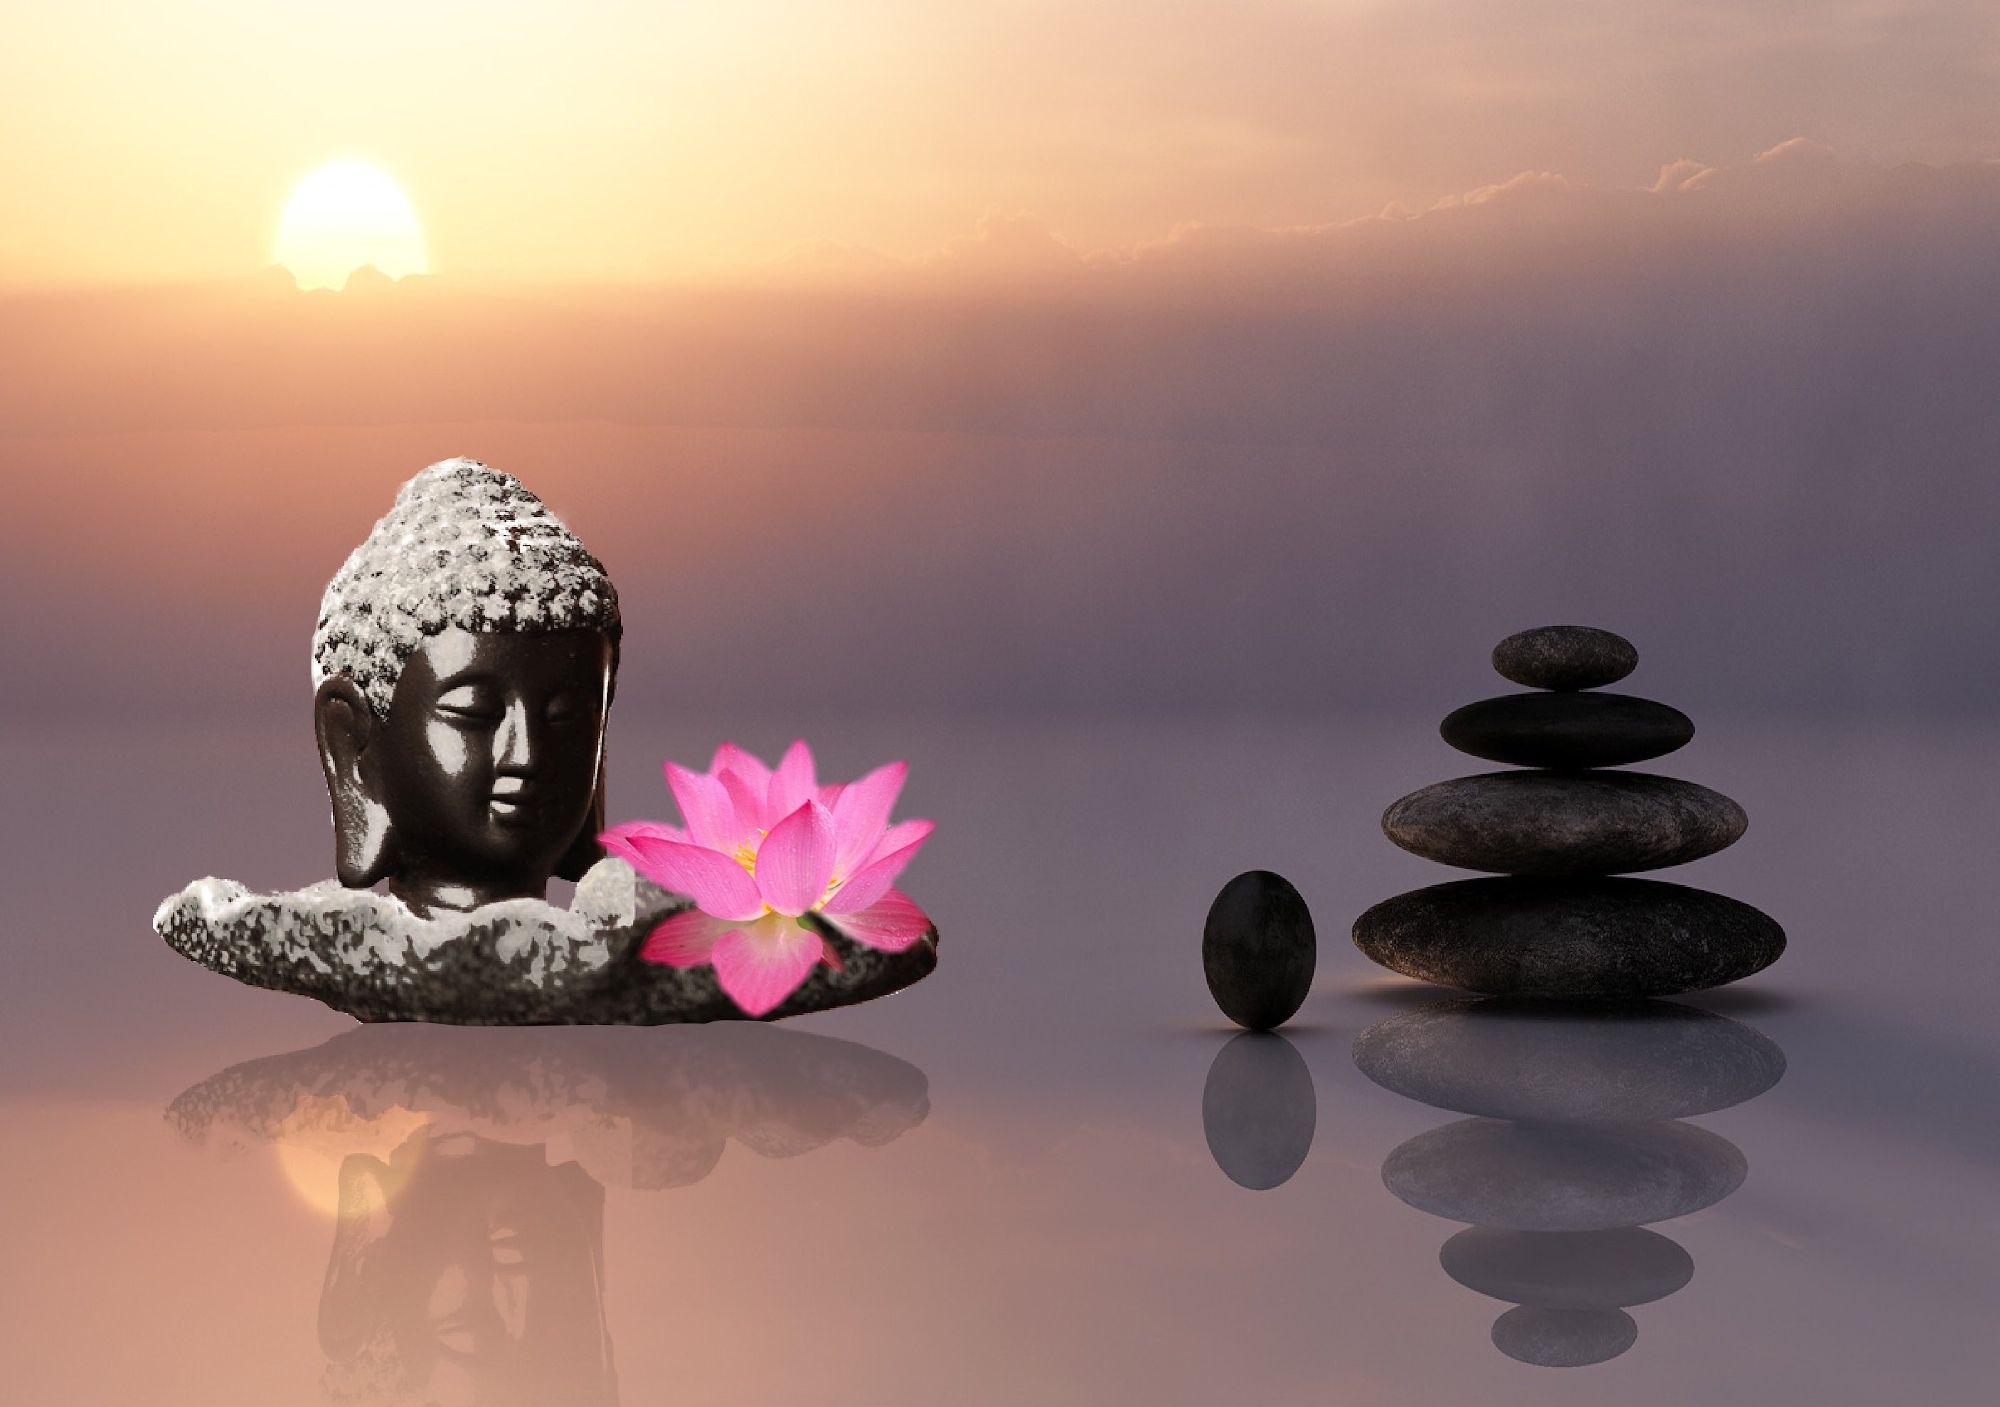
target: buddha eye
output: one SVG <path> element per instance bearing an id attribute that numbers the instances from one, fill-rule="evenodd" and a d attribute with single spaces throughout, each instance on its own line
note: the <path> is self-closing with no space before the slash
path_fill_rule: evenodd
<path id="1" fill-rule="evenodd" d="M 587 722 L 593 718 L 592 701 L 576 694 L 567 692 L 555 695 L 548 702 L 545 709 L 545 717 L 549 723 L 558 725 Z"/>
<path id="2" fill-rule="evenodd" d="M 452 719 L 469 723 L 497 723 L 505 713 L 499 702 L 489 691 L 474 685 L 464 685 L 449 690 L 439 696 L 435 707 L 438 712 Z"/>

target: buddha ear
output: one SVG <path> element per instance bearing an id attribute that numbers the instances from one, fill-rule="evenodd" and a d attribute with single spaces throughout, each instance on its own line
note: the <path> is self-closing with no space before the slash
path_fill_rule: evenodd
<path id="1" fill-rule="evenodd" d="M 556 877 L 571 881 L 578 881 L 606 853 L 596 837 L 606 828 L 607 804 L 606 767 L 602 749 L 600 749 L 597 785 L 588 814 L 578 835 L 557 863 L 554 872 Z"/>
<path id="2" fill-rule="evenodd" d="M 365 889 L 391 873 L 394 863 L 394 841 L 388 813 L 364 758 L 379 726 L 364 695 L 351 679 L 339 675 L 325 680 L 314 693 L 315 733 L 332 810 L 336 844 L 336 876 L 345 887 Z"/>

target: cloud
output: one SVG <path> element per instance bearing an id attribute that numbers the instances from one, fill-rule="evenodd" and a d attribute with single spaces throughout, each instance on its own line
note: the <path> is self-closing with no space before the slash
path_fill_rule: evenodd
<path id="1" fill-rule="evenodd" d="M 1003 212 L 990 210 L 981 217 L 975 235 L 950 240 L 942 250 L 920 262 L 936 265 L 1018 273 L 1042 273 L 1075 268 L 1082 262 L 1078 250 L 1055 235 L 1047 222 L 1029 212 Z"/>

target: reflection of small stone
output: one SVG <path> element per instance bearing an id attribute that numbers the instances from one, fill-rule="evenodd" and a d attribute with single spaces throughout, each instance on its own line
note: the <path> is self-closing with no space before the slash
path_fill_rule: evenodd
<path id="1" fill-rule="evenodd" d="M 1303 1163 L 1311 1147 L 1316 1124 L 1316 1095 L 1309 1070 L 1296 1048 L 1280 1034 L 1247 1032 L 1235 1036 L 1216 1053 L 1203 1092 L 1202 1113 L 1207 1144 L 1217 1165 L 1233 1182 L 1253 1190 L 1269 1190 L 1287 1181 Z"/>
<path id="2" fill-rule="evenodd" d="M 1614 683 L 1630 674 L 1639 661 L 1635 646 L 1612 632 L 1585 626 L 1547 626 L 1519 632 L 1502 640 L 1492 653 L 1493 668 L 1504 677 L 1525 687 L 1565 691 L 1595 688 Z"/>
<path id="3" fill-rule="evenodd" d="M 1234 1022 L 1252 1030 L 1270 1030 L 1295 1015 L 1310 990 L 1316 962 L 1316 939 L 1309 910 L 1295 888 L 1281 876 L 1267 871 L 1251 871 L 1237 876 L 1224 886 L 1212 904 L 1205 922 L 1202 953 L 1207 984 L 1220 1009 Z"/>
<path id="4" fill-rule="evenodd" d="M 1501 1352 L 1520 1362 L 1543 1367 L 1584 1366 L 1613 1359 L 1628 1350 L 1636 1341 L 1638 1327 L 1631 1316 L 1618 1309 L 1568 1310 L 1522 1305 L 1499 1316 L 1492 1329 L 1492 1341 Z"/>
<path id="5" fill-rule="evenodd" d="M 1495 873 L 1541 876 L 1599 875 L 1648 870 L 1686 863 L 1720 851 L 1740 838 L 1748 823 L 1742 808 L 1729 798 L 1692 782 L 1640 773 L 1520 771 L 1477 775 L 1432 784 L 1393 803 L 1382 817 L 1383 830 L 1399 847 L 1439 863 Z"/>
<path id="6" fill-rule="evenodd" d="M 1558 998 L 1661 997 L 1735 981 L 1767 967 L 1784 952 L 1785 935 L 1776 922 L 1751 906 L 1720 895 L 1664 882 L 1626 878 L 1563 879 L 1500 877 L 1451 882 L 1391 897 L 1363 913 L 1354 924 L 1353 941 L 1369 959 L 1402 974 L 1468 991 Z"/>
<path id="7" fill-rule="evenodd" d="M 1736 1190 L 1748 1171 L 1743 1154 L 1725 1138 L 1691 1124 L 1668 1122 L 1630 1124 L 1526 1124 L 1473 1117 L 1420 1134 L 1391 1151 L 1383 1166 L 1383 1181 L 1392 1193 L 1419 1211 L 1478 1225 L 1530 1231 L 1589 1231 L 1644 1224 L 1689 1214 L 1718 1202 Z"/>
<path id="8" fill-rule="evenodd" d="M 1684 1118 L 1725 1108 L 1762 1094 L 1782 1077 L 1787 1063 L 1776 1044 L 1752 1028 L 1720 1015 L 1676 1003 L 1648 1001 L 1589 1007 L 1504 998 L 1448 1000 L 1386 1018 L 1357 1037 L 1353 1054 L 1358 1068 L 1380 1086 L 1435 1107 L 1494 1118 L 1542 1120 L 1642 1120 Z"/>
<path id="9" fill-rule="evenodd" d="M 1512 1303 L 1573 1310 L 1632 1307 L 1663 1299 L 1686 1286 L 1693 1276 L 1693 1260 L 1681 1246 L 1661 1234 L 1636 1226 L 1573 1232 L 1519 1231 L 1480 1226 L 1468 1228 L 1447 1239 L 1440 1251 L 1440 1262 L 1450 1278 L 1479 1293 Z"/>
<path id="10" fill-rule="evenodd" d="M 1466 705 L 1447 715 L 1439 729 L 1443 739 L 1454 749 L 1485 760 L 1537 768 L 1588 768 L 1616 766 L 1659 758 L 1684 746 L 1693 738 L 1694 726 L 1685 714 L 1664 704 L 1627 695 L 1586 692 L 1563 693 L 1539 692 L 1501 696 Z"/>

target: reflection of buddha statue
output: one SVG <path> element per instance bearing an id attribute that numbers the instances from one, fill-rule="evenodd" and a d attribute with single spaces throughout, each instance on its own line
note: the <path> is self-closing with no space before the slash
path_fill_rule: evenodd
<path id="1" fill-rule="evenodd" d="M 433 465 L 404 486 L 393 507 L 327 586 L 313 643 L 316 736 L 334 813 L 338 878 L 352 888 L 382 881 L 416 913 L 470 909 L 499 899 L 542 896 L 552 873 L 576 880 L 600 854 L 594 838 L 603 825 L 604 738 L 621 630 L 616 594 L 598 561 L 518 480 L 462 458 Z"/>
<path id="2" fill-rule="evenodd" d="M 316 1047 L 234 1065 L 184 1092 L 166 1110 L 167 1123 L 191 1144 L 231 1151 L 272 1144 L 302 1196 L 328 1211 L 337 1204 L 285 1155 L 299 1149 L 338 1169 L 337 1220 L 318 1314 L 333 1399 L 378 1407 L 601 1407 L 619 1400 L 604 1301 L 606 1187 L 651 1191 L 690 1186 L 713 1174 L 730 1142 L 762 1157 L 794 1158 L 842 1139 L 867 1149 L 888 1145 L 929 1116 L 929 1080 L 916 1065 L 852 1042 L 748 1022 L 648 1031 L 602 1028 L 451 1030 L 402 1023 L 356 1027 Z"/>
<path id="3" fill-rule="evenodd" d="M 602 1407 L 617 1401 L 616 1378 L 603 1307 L 604 1189 L 574 1162 L 550 1166 L 543 1148 L 494 1142 L 467 1134 L 439 1138 L 420 1128 L 385 1161 L 369 1154 L 352 1154 L 341 1164 L 339 1216 L 320 1307 L 319 1337 L 329 1359 L 327 1386 L 335 1400 L 497 1407 Z"/>

